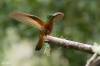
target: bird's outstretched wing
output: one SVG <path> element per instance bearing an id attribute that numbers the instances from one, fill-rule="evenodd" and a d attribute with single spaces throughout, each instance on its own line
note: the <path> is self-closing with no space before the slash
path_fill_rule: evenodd
<path id="1" fill-rule="evenodd" d="M 60 21 L 62 18 L 63 20 L 64 14 L 61 12 L 57 12 L 52 15 L 51 16 L 51 17 L 48 22 L 49 23 L 45 24 L 45 28 L 50 31 L 47 33 L 50 34 L 52 30 L 53 26 L 53 23 Z"/>
<path id="2" fill-rule="evenodd" d="M 28 25 L 35 26 L 40 30 L 42 30 L 44 28 L 44 24 L 42 20 L 39 18 L 33 15 L 28 14 L 19 12 L 14 12 L 10 14 L 10 17 L 24 23 L 27 23 Z"/>

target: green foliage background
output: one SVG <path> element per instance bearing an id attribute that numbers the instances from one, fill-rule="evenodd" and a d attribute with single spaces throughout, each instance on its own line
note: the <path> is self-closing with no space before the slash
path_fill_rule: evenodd
<path id="1" fill-rule="evenodd" d="M 39 31 L 35 28 L 11 19 L 10 17 L 9 19 L 9 14 L 14 11 L 17 11 L 29 13 L 35 15 L 39 17 L 43 20 L 46 21 L 48 15 L 56 12 L 59 11 L 63 12 L 65 15 L 64 20 L 63 20 L 60 22 L 55 24 L 55 26 L 52 35 L 59 37 L 62 37 L 67 39 L 81 42 L 86 43 L 91 43 L 95 42 L 99 43 L 100 35 L 100 5 L 99 0 L 0 0 L 0 61 L 2 66 L 2 62 L 5 57 L 5 53 L 7 50 L 7 49 L 11 47 L 11 44 L 15 44 L 13 42 L 13 38 L 10 40 L 7 39 L 8 33 L 12 31 L 9 30 L 12 29 L 16 31 L 15 33 L 17 33 L 20 38 L 19 40 L 24 40 L 25 39 L 33 41 L 33 45 L 35 48 L 36 43 L 38 39 Z M 48 61 L 48 62 L 41 62 L 41 65 L 44 66 L 63 66 L 84 66 L 86 62 L 88 54 L 83 52 L 78 51 L 71 49 L 67 49 L 61 48 L 59 49 L 61 50 L 57 51 L 59 56 L 60 52 L 61 53 L 61 57 L 57 56 L 59 57 L 54 56 L 53 59 L 58 59 L 56 60 L 51 60 L 53 55 L 50 56 L 52 57 L 47 57 L 43 55 L 39 55 L 39 59 L 36 55 L 35 59 L 37 59 L 37 58 L 42 61 L 42 60 L 46 59 L 45 61 L 49 60 Z M 57 54 L 55 52 L 51 54 Z M 34 57 L 32 61 L 34 62 Z M 55 50 L 58 50 L 57 47 Z M 39 65 L 34 65 L 37 66 L 41 66 Z M 10 35 L 10 37 L 12 36 L 14 35 Z M 15 40 L 17 40 L 16 38 Z M 17 41 L 19 42 L 21 41 Z M 34 48 L 32 49 L 34 50 Z M 42 64 L 44 63 L 44 65 Z M 61 59 L 62 58 L 64 59 Z M 67 64 L 68 62 L 68 65 Z"/>

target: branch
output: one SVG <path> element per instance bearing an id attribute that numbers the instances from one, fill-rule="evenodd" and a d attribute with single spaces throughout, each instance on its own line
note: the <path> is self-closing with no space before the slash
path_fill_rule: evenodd
<path id="1" fill-rule="evenodd" d="M 92 49 L 93 46 L 90 44 L 86 44 L 78 42 L 73 41 L 60 38 L 55 37 L 48 35 L 46 38 L 47 41 L 45 42 L 48 42 L 50 44 L 56 44 L 57 46 L 61 46 L 67 48 L 71 48 L 75 49 L 86 52 L 93 54 L 94 53 Z"/>

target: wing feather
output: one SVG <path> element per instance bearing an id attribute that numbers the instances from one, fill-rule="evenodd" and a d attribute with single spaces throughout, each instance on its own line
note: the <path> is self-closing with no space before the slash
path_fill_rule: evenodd
<path id="1" fill-rule="evenodd" d="M 51 18 L 48 23 L 52 22 L 54 22 L 52 23 L 57 22 L 63 19 L 64 15 L 62 12 L 58 12 L 54 13 L 51 17 Z"/>
<path id="2" fill-rule="evenodd" d="M 64 14 L 61 12 L 57 12 L 53 14 L 48 22 L 45 26 L 45 27 L 48 31 L 48 34 L 50 34 L 52 30 L 53 26 L 53 22 L 54 23 L 61 20 L 62 18 L 63 20 Z"/>
<path id="3" fill-rule="evenodd" d="M 44 28 L 44 24 L 42 20 L 39 18 L 35 16 L 29 14 L 18 12 L 14 12 L 9 15 L 12 17 L 12 18 L 24 23 L 27 23 L 28 25 L 35 26 L 40 30 L 42 30 Z"/>

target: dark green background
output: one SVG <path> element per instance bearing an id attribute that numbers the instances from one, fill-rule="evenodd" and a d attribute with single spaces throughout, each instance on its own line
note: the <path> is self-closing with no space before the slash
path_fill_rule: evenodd
<path id="1" fill-rule="evenodd" d="M 22 40 L 26 38 L 30 40 L 35 41 L 35 43 L 36 43 L 39 33 L 39 31 L 35 28 L 19 22 L 11 19 L 10 17 L 9 19 L 9 14 L 14 11 L 24 12 L 29 13 L 35 15 L 39 17 L 44 21 L 47 21 L 47 16 L 58 11 L 63 12 L 65 16 L 64 15 L 64 20 L 60 21 L 62 22 L 58 22 L 54 25 L 54 29 L 52 35 L 59 37 L 62 37 L 70 40 L 77 41 L 85 43 L 91 43 L 93 44 L 95 42 L 99 43 L 100 35 L 100 4 L 99 0 L 0 0 L 0 61 L 2 62 L 4 57 L 5 57 L 4 53 L 5 49 L 5 47 L 10 47 L 10 43 L 6 42 L 5 42 L 7 35 L 7 31 L 9 31 L 9 28 L 15 29 L 20 37 L 20 40 Z M 61 56 L 65 59 L 61 59 L 64 61 L 59 61 L 58 63 L 54 62 L 58 65 L 52 64 L 53 62 L 52 60 L 52 63 L 50 58 L 49 60 L 51 63 L 48 63 L 48 66 L 66 66 L 68 66 L 63 64 L 67 62 L 63 60 L 67 60 L 69 62 L 69 66 L 84 66 L 86 62 L 87 58 L 87 57 L 89 54 L 82 52 L 71 49 L 67 49 L 61 48 L 60 50 L 61 52 Z M 62 64 L 59 63 L 62 62 Z M 58 50 L 57 48 L 56 50 Z M 57 59 L 56 57 L 55 59 Z"/>

